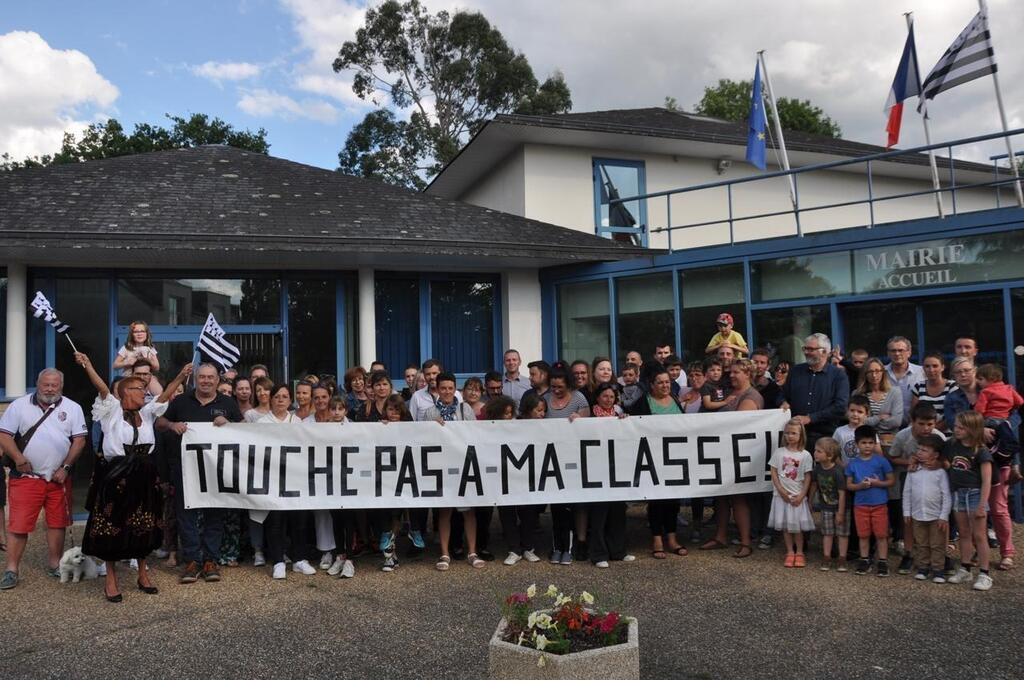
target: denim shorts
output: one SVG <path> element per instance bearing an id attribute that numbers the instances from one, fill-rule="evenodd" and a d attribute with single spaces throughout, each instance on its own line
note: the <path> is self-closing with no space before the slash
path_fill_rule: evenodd
<path id="1" fill-rule="evenodd" d="M 953 502 L 953 512 L 964 512 L 969 514 L 975 512 L 980 504 L 981 490 L 977 488 L 959 488 L 954 491 Z M 987 502 L 984 509 L 987 513 L 989 509 Z"/>

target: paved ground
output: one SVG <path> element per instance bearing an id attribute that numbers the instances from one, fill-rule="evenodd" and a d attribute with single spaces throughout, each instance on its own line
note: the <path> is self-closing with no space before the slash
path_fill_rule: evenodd
<path id="1" fill-rule="evenodd" d="M 265 570 L 248 567 L 226 570 L 222 583 L 179 586 L 171 569 L 157 568 L 154 580 L 163 589 L 157 597 L 124 588 L 125 602 L 109 605 L 102 597 L 102 580 L 63 586 L 44 576 L 42 542 L 34 536 L 19 587 L 0 594 L 0 678 L 146 677 L 299 677 L 390 678 L 480 677 L 486 674 L 487 642 L 497 622 L 501 596 L 532 583 L 554 583 L 568 591 L 589 590 L 606 602 L 616 602 L 639 619 L 643 677 L 686 678 L 809 677 L 850 678 L 1019 678 L 1024 676 L 1024 652 L 1021 647 L 1024 571 L 994 572 L 996 585 L 988 594 L 971 591 L 967 586 L 935 585 L 897 576 L 887 578 L 818 572 L 816 557 L 806 570 L 784 570 L 779 548 L 737 561 L 725 550 L 657 561 L 649 557 L 642 540 L 633 545 L 639 561 L 600 571 L 585 563 L 566 567 L 523 563 L 510 568 L 494 562 L 479 572 L 462 563 L 441 575 L 428 563 L 405 563 L 391 575 L 376 570 L 376 560 L 358 560 L 356 579 L 345 581 L 289 573 L 287 582 L 272 582 Z M 638 539 L 647 535 L 636 508 L 631 514 L 631 533 Z M 1024 545 L 1024 527 L 1015 534 Z"/>

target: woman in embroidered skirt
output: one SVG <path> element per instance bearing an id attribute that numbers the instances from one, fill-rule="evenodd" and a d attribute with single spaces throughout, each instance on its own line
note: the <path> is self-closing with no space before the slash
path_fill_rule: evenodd
<path id="1" fill-rule="evenodd" d="M 170 398 L 191 373 L 192 365 L 188 364 L 157 398 L 145 404 L 146 383 L 143 379 L 127 377 L 116 383 L 113 394 L 97 373 L 87 355 L 75 352 L 75 360 L 86 372 L 99 394 L 93 406 L 93 420 L 101 424 L 103 435 L 102 455 L 98 455 L 87 502 L 89 516 L 83 541 L 83 552 L 104 559 L 107 565 L 104 593 L 109 602 L 122 602 L 115 569 L 117 560 L 138 559 L 138 588 L 149 595 L 159 591 L 150 580 L 145 561 L 146 555 L 160 546 L 163 499 L 156 465 L 151 456 L 155 441 L 153 423 L 166 409 Z"/>

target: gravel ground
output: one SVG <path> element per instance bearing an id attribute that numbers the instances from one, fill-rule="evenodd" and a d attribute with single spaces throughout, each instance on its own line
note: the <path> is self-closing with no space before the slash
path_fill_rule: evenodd
<path id="1" fill-rule="evenodd" d="M 130 571 L 121 576 L 125 602 L 111 605 L 102 598 L 102 580 L 62 586 L 42 574 L 45 557 L 41 532 L 33 535 L 18 588 L 0 594 L 0 629 L 5 641 L 0 654 L 0 678 L 126 676 L 243 678 L 327 676 L 349 678 L 479 677 L 486 673 L 487 642 L 498 621 L 500 598 L 535 581 L 542 587 L 553 582 L 568 593 L 589 590 L 602 602 L 619 604 L 639 619 L 643 677 L 700 678 L 794 677 L 867 678 L 1021 678 L 1024 656 L 1021 647 L 1022 571 L 994 572 L 995 587 L 987 593 L 973 592 L 968 586 L 936 585 L 895 575 L 887 579 L 819 571 L 816 555 L 805 570 L 784 570 L 780 547 L 741 561 L 730 557 L 732 551 L 698 552 L 661 561 L 649 557 L 641 508 L 632 508 L 629 527 L 638 561 L 602 570 L 580 563 L 567 567 L 521 563 L 511 568 L 494 561 L 481 571 L 458 562 L 444 575 L 433 570 L 433 561 L 405 562 L 392 575 L 379 572 L 376 558 L 358 559 L 356 578 L 347 581 L 289 573 L 286 582 L 272 582 L 267 571 L 249 566 L 225 570 L 222 583 L 177 585 L 175 571 L 159 565 L 153 578 L 162 593 L 151 597 L 131 588 Z M 494 546 L 501 547 L 500 531 L 495 523 Z M 1024 527 L 1017 527 L 1015 537 L 1024 545 Z"/>

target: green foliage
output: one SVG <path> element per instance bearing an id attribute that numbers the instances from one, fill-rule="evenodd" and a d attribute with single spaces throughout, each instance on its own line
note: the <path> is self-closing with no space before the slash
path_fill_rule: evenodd
<path id="1" fill-rule="evenodd" d="M 353 91 L 378 107 L 353 129 L 339 155 L 340 170 L 419 188 L 457 154 L 467 136 L 473 134 L 486 120 L 498 113 L 517 112 L 540 115 L 564 112 L 571 108 L 570 90 L 559 72 L 540 85 L 524 55 L 515 51 L 480 12 L 431 13 L 417 0 L 390 0 L 367 10 L 364 26 L 357 31 L 355 40 L 345 42 L 332 66 L 336 72 L 353 71 Z M 386 107 L 413 110 L 408 121 L 399 121 Z"/>
<path id="2" fill-rule="evenodd" d="M 738 122 L 746 121 L 749 115 L 752 85 L 752 80 L 738 81 L 723 79 L 714 87 L 706 87 L 702 99 L 693 109 L 696 114 Z M 834 138 L 841 137 L 841 128 L 837 123 L 809 101 L 780 97 L 777 104 L 783 129 L 798 131 Z M 769 106 L 765 106 L 770 122 L 774 123 L 774 118 Z"/>
<path id="3" fill-rule="evenodd" d="M 7 170 L 86 161 L 140 153 L 181 148 L 189 148 L 209 144 L 223 144 L 263 154 L 270 152 L 265 129 L 261 128 L 255 132 L 235 130 L 232 125 L 216 117 L 211 120 L 206 114 L 192 114 L 188 119 L 167 114 L 167 118 L 173 123 L 170 128 L 146 124 L 136 124 L 131 134 L 127 134 L 119 122 L 112 118 L 103 123 L 92 124 L 83 132 L 80 139 L 70 133 L 65 133 L 61 149 L 56 153 L 16 161 L 7 154 L 0 155 L 0 170 Z"/>

